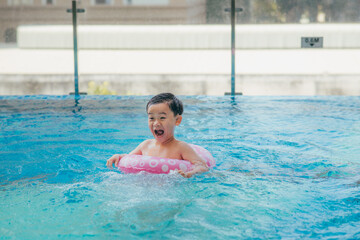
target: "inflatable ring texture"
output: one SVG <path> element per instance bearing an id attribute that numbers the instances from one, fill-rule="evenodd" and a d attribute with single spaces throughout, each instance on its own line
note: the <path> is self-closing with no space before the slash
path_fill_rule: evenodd
<path id="1" fill-rule="evenodd" d="M 180 169 L 185 172 L 189 171 L 193 169 L 193 165 L 188 161 L 184 160 L 163 158 L 150 156 L 138 155 L 125 155 L 121 160 L 118 166 L 119 170 L 125 173 L 138 173 L 144 171 L 151 173 L 158 174 L 167 174 L 172 171 L 176 171 Z M 205 160 L 209 168 L 215 166 L 215 161 L 213 157 L 210 152 L 198 145 L 188 144 L 193 148 L 197 154 Z"/>

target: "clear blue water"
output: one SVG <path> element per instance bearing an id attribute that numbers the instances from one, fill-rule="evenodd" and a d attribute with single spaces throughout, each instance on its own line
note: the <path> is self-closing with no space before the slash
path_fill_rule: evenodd
<path id="1" fill-rule="evenodd" d="M 81 238 L 102 239 L 220 239 L 252 238 L 269 239 L 360 239 L 360 97 L 239 97 L 235 100 L 225 97 L 182 97 L 185 107 L 183 122 L 175 131 L 178 139 L 200 145 L 208 149 L 217 160 L 217 166 L 211 171 L 186 180 L 178 175 L 123 174 L 115 170 L 108 170 L 105 165 L 106 159 L 115 153 L 128 152 L 151 135 L 148 129 L 145 108 L 148 97 L 83 97 L 77 102 L 70 96 L 27 96 L 23 97 L 0 97 L 0 239 L 77 239 Z"/>

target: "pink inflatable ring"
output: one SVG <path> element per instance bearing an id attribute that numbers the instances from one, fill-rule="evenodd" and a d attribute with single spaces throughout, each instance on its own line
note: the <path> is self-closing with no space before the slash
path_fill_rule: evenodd
<path id="1" fill-rule="evenodd" d="M 180 169 L 185 172 L 189 171 L 193 169 L 193 165 L 189 161 L 176 159 L 170 159 L 150 156 L 138 155 L 126 155 L 120 160 L 118 167 L 120 171 L 127 173 L 137 173 L 143 171 L 156 174 L 167 174 L 171 171 Z M 205 160 L 209 168 L 215 166 L 215 161 L 209 151 L 200 146 L 188 144 L 193 148 L 197 154 Z"/>

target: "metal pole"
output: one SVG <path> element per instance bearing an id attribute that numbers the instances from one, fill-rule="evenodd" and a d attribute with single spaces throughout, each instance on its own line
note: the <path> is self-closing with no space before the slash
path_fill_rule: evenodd
<path id="1" fill-rule="evenodd" d="M 74 93 L 70 93 L 71 95 L 75 94 L 75 96 L 80 96 L 78 95 L 85 94 L 86 96 L 86 93 L 79 93 L 78 78 L 78 55 L 77 36 L 77 13 L 84 13 L 85 11 L 85 9 L 77 9 L 76 2 L 78 0 L 72 0 L 72 9 L 67 9 L 67 10 L 68 13 L 72 13 L 73 31 L 73 39 L 74 59 L 74 79 L 75 91 Z"/>
<path id="2" fill-rule="evenodd" d="M 231 96 L 235 96 L 235 0 L 231 0 Z"/>
<path id="3" fill-rule="evenodd" d="M 79 95 L 78 78 L 78 56 L 77 37 L 77 13 L 76 0 L 73 0 L 72 3 L 72 12 L 73 30 L 73 35 L 74 53 L 74 76 L 75 92 L 75 96 L 77 96 Z"/>
<path id="4" fill-rule="evenodd" d="M 226 8 L 225 10 L 226 12 L 230 12 L 231 20 L 231 91 L 230 93 L 226 92 L 225 95 L 230 95 L 234 97 L 236 95 L 242 95 L 242 93 L 236 93 L 235 90 L 235 16 L 236 12 L 240 12 L 244 9 L 240 8 L 236 8 L 235 5 L 235 0 L 231 0 L 231 8 Z"/>

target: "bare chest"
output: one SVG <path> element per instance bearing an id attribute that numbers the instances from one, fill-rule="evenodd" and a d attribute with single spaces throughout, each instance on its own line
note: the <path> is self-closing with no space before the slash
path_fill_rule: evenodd
<path id="1" fill-rule="evenodd" d="M 182 159 L 182 157 L 179 150 L 175 147 L 169 147 L 167 148 L 154 146 L 152 147 L 150 147 L 144 151 L 143 150 L 143 155 L 159 157 L 163 158 L 178 159 Z"/>

